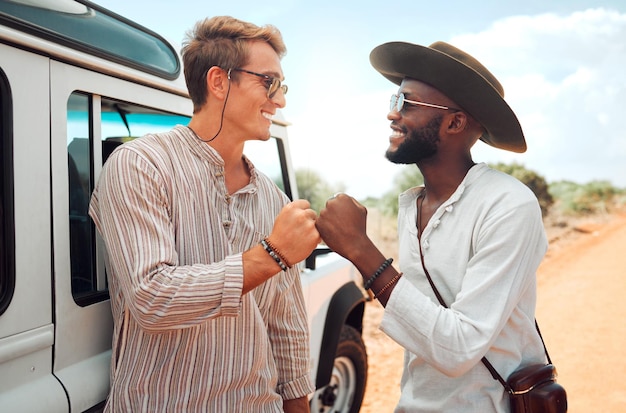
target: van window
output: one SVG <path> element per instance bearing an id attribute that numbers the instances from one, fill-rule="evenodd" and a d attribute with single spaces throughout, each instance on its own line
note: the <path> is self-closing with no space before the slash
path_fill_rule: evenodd
<path id="1" fill-rule="evenodd" d="M 149 133 L 155 133 L 168 131 L 175 126 L 188 124 L 190 117 L 165 112 L 131 103 L 81 92 L 73 92 L 67 101 L 67 136 L 70 256 L 72 294 L 76 303 L 85 306 L 108 298 L 108 286 L 104 264 L 98 258 L 95 227 L 88 214 L 89 200 L 97 179 L 95 171 L 99 171 L 108 157 L 119 145 Z M 246 143 L 246 153 L 258 169 L 272 178 L 279 187 L 289 193 L 291 188 L 285 188 L 285 182 L 290 181 L 284 174 L 287 169 L 283 164 L 285 160 L 278 156 L 285 151 L 279 139 L 271 139 L 272 143 L 251 141 Z M 94 156 L 94 143 L 101 145 L 101 157 Z M 94 125 L 100 124 L 99 134 L 94 133 Z M 100 116 L 97 123 L 94 116 Z"/>
<path id="2" fill-rule="evenodd" d="M 91 119 L 89 110 L 91 99 L 88 95 L 73 94 L 68 101 L 68 174 L 69 196 L 69 222 L 72 294 L 79 299 L 99 291 L 106 290 L 106 279 L 104 285 L 99 288 L 95 266 L 95 252 L 94 245 L 95 239 L 94 228 L 88 215 L 89 196 L 93 188 L 93 181 L 91 148 L 92 136 L 90 129 Z"/>
<path id="3" fill-rule="evenodd" d="M 120 63 L 166 79 L 176 79 L 181 69 L 180 61 L 175 51 L 169 43 L 157 34 L 133 22 L 115 14 L 93 3 L 86 3 L 69 0 L 40 0 L 36 1 L 0 1 L 0 23 L 46 39 L 102 58 Z"/>
<path id="4" fill-rule="evenodd" d="M 0 70 L 0 169 L 1 173 L 0 184 L 0 315 L 4 312 L 12 299 L 15 283 L 14 252 L 14 231 L 13 208 L 13 158 L 12 109 L 10 91 L 7 78 L 2 70 Z"/>
<path id="5" fill-rule="evenodd" d="M 168 131 L 176 125 L 188 123 L 189 117 L 169 113 L 126 102 L 75 91 L 68 100 L 67 109 L 67 144 L 68 166 L 69 222 L 72 294 L 77 304 L 84 306 L 108 298 L 108 285 L 103 262 L 98 260 L 96 245 L 96 229 L 88 214 L 89 201 L 96 182 L 96 173 L 114 149 L 119 145 L 148 133 Z M 101 145 L 102 157 L 95 157 L 93 148 L 96 144 Z M 101 128 L 96 135 L 94 127 L 99 124 Z M 94 117 L 99 116 L 98 123 Z"/>

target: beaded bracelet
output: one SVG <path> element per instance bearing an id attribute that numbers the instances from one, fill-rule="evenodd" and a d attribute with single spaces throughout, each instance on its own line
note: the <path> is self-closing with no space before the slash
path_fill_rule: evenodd
<path id="1" fill-rule="evenodd" d="M 364 289 L 368 291 L 371 287 L 373 283 L 385 270 L 388 267 L 392 264 L 393 260 L 393 258 L 387 258 L 381 265 L 377 270 L 364 284 Z"/>
<path id="2" fill-rule="evenodd" d="M 288 268 L 281 258 L 280 258 L 270 246 L 267 242 L 266 239 L 262 239 L 264 240 L 261 240 L 261 244 L 271 257 L 273 258 L 283 271 L 287 271 L 289 269 Z"/>
<path id="3" fill-rule="evenodd" d="M 376 293 L 374 295 L 374 299 L 376 299 L 385 291 L 395 283 L 396 283 L 403 274 L 402 271 L 395 276 L 383 287 Z"/>
<path id="4" fill-rule="evenodd" d="M 267 244 L 275 253 L 285 264 L 288 268 L 291 268 L 292 266 L 280 251 L 276 248 L 272 242 L 270 242 L 269 238 L 265 237 L 267 238 L 264 239 Z"/>

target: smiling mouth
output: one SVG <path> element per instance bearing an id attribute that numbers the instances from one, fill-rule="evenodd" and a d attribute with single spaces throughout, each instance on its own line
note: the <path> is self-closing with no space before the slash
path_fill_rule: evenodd
<path id="1" fill-rule="evenodd" d="M 389 137 L 390 142 L 401 140 L 405 138 L 406 136 L 406 132 L 399 128 L 396 128 L 392 127 L 392 132 Z"/>

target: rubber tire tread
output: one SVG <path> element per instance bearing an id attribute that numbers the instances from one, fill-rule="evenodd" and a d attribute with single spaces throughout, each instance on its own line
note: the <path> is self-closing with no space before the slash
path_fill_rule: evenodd
<path id="1" fill-rule="evenodd" d="M 340 338 L 335 357 L 348 357 L 353 363 L 357 373 L 357 381 L 353 401 L 350 409 L 350 413 L 358 413 L 362 404 L 365 392 L 367 381 L 368 364 L 366 348 L 361 335 L 355 328 L 349 325 L 344 325 L 340 334 Z"/>

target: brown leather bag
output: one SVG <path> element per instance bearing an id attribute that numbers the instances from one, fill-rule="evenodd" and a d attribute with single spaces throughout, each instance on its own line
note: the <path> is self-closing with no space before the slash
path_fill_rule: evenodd
<path id="1" fill-rule="evenodd" d="M 535 364 L 526 366 L 518 369 L 511 374 L 508 379 L 505 388 L 509 392 L 510 398 L 511 413 L 535 412 L 550 413 L 565 413 L 567 410 L 567 399 L 565 389 L 556 382 L 557 373 L 554 365 L 550 364 Z"/>

